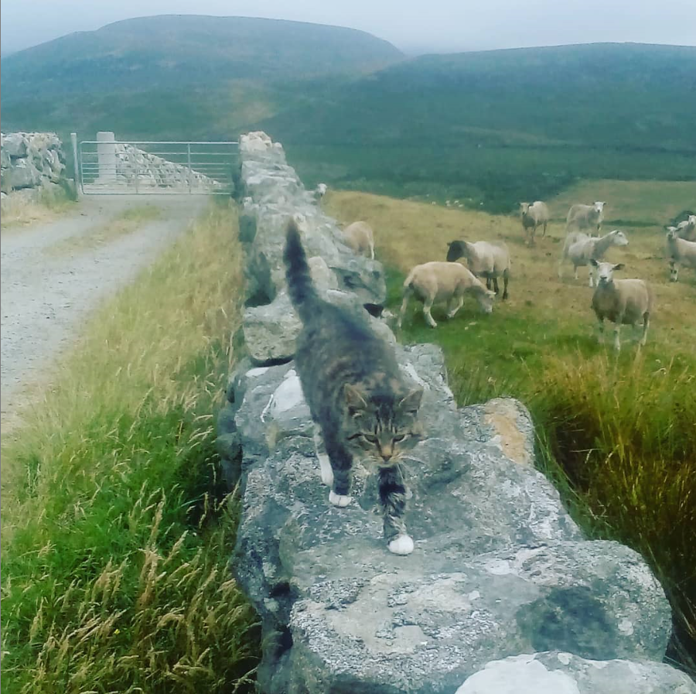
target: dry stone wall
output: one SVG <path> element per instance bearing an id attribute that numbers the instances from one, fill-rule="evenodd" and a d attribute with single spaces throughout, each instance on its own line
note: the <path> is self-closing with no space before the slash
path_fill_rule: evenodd
<path id="1" fill-rule="evenodd" d="M 448 386 L 442 351 L 434 345 L 400 346 L 380 314 L 386 298 L 381 264 L 355 256 L 343 245 L 337 223 L 321 211 L 285 159 L 283 148 L 261 132 L 241 137 L 242 181 L 245 193 L 240 228 L 247 274 L 246 305 L 241 331 L 247 354 L 230 378 L 226 405 L 218 418 L 218 444 L 228 484 L 241 483 L 243 507 L 232 565 L 236 578 L 261 617 L 263 628 L 263 660 L 258 672 L 259 690 L 268 694 L 394 694 L 406 691 L 421 694 L 543 694 L 696 692 L 686 676 L 661 663 L 670 633 L 671 613 L 661 587 L 639 554 L 613 541 L 587 541 L 563 507 L 556 489 L 534 466 L 534 430 L 527 410 L 516 400 L 502 399 L 459 409 Z M 298 218 L 315 281 L 324 297 L 362 314 L 395 348 L 404 378 L 425 388 L 422 411 L 427 437 L 404 462 L 411 492 L 406 521 L 416 546 L 412 555 L 402 558 L 388 552 L 382 538 L 375 477 L 358 464 L 354 479 L 353 503 L 345 509 L 332 506 L 320 477 L 312 439 L 312 422 L 292 360 L 299 323 L 287 297 L 281 257 L 285 225 L 291 214 Z"/>
<path id="2" fill-rule="evenodd" d="M 2 134 L 0 151 L 1 165 L 1 187 L 3 196 L 21 191 L 20 196 L 29 197 L 43 192 L 56 193 L 64 188 L 68 182 L 65 176 L 65 157 L 61 141 L 55 133 L 30 133 L 19 132 L 8 134 Z"/>

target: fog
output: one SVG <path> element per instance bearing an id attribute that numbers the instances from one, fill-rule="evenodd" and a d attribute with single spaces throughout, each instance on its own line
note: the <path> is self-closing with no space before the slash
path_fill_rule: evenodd
<path id="1" fill-rule="evenodd" d="M 87 0 L 3 0 L 0 8 L 2 53 L 6 54 L 77 31 L 94 30 L 111 22 L 132 17 L 163 14 L 201 14 L 274 18 L 344 26 L 364 30 L 391 42 L 406 53 L 447 52 L 501 48 L 613 41 L 692 45 L 696 44 L 696 3 L 692 0 L 526 0 L 522 3 L 517 0 L 432 0 L 426 3 L 400 0 L 297 0 L 256 0 L 250 1 L 202 0 L 121 0 L 114 2 Z"/>

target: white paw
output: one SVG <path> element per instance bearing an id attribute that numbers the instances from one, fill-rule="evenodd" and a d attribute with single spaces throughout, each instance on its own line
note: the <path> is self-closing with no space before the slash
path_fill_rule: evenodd
<path id="1" fill-rule="evenodd" d="M 352 501 L 352 497 L 348 496 L 335 494 L 332 490 L 329 495 L 329 499 L 330 503 L 338 507 L 345 507 Z"/>
<path id="2" fill-rule="evenodd" d="M 322 466 L 321 473 L 321 479 L 323 484 L 330 487 L 332 486 L 334 481 L 334 477 L 333 472 L 331 468 L 327 469 Z"/>
<path id="3" fill-rule="evenodd" d="M 414 543 L 411 537 L 407 535 L 401 535 L 389 542 L 388 547 L 389 551 L 398 555 L 409 555 L 414 550 Z"/>

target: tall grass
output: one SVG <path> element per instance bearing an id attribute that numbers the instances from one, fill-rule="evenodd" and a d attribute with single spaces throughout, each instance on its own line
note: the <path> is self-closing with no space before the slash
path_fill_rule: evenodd
<path id="1" fill-rule="evenodd" d="M 236 529 L 236 497 L 220 498 L 214 444 L 213 413 L 220 404 L 231 359 L 229 337 L 238 319 L 238 301 L 242 279 L 233 210 L 216 206 L 150 269 L 99 311 L 89 325 L 76 352 L 63 362 L 49 393 L 23 417 L 24 423 L 3 446 L 3 571 L 2 576 L 3 690 L 10 693 L 47 692 L 226 692 L 245 687 L 255 663 L 257 645 L 256 618 L 231 579 L 227 567 Z"/>
<path id="2" fill-rule="evenodd" d="M 513 257 L 509 302 L 497 304 L 491 316 L 482 315 L 475 302 L 467 302 L 453 321 L 444 320 L 444 311 L 432 312 L 439 325 L 435 331 L 426 326 L 416 307 L 405 321 L 401 339 L 406 342 L 438 342 L 445 353 L 452 390 L 460 404 L 470 404 L 498 396 L 517 396 L 529 407 L 536 425 L 540 464 L 561 490 L 567 507 L 589 536 L 618 539 L 641 552 L 663 584 L 673 609 L 675 630 L 668 656 L 696 675 L 696 425 L 696 355 L 692 349 L 696 335 L 693 306 L 696 295 L 693 279 L 669 284 L 662 252 L 663 229 L 654 225 L 629 232 L 630 246 L 613 256 L 626 262 L 628 276 L 648 278 L 658 297 L 647 346 L 639 351 L 624 329 L 622 354 L 597 344 L 590 304 L 592 291 L 584 282 L 558 281 L 555 270 L 558 254 L 559 225 L 550 226 L 550 237 L 538 240 L 536 250 L 524 247 L 518 220 L 356 193 L 334 192 L 325 197 L 324 205 L 345 223 L 363 218 L 374 225 L 378 258 L 387 263 L 388 304 L 398 309 L 404 275 L 416 263 L 445 258 L 447 241 L 462 237 L 472 240 L 506 241 Z M 620 187 L 627 209 L 631 191 L 640 199 L 645 188 L 628 183 Z M 653 213 L 659 219 L 667 218 L 668 209 Z M 674 207 L 673 198 L 662 203 Z M 664 186 L 674 193 L 674 183 Z"/>

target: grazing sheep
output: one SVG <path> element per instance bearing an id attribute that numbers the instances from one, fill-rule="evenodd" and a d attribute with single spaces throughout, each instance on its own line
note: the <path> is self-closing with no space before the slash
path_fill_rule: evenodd
<path id="1" fill-rule="evenodd" d="M 486 314 L 492 312 L 494 294 L 485 288 L 481 282 L 465 267 L 459 263 L 434 261 L 415 266 L 403 284 L 403 299 L 397 325 L 400 329 L 410 298 L 414 296 L 423 303 L 423 312 L 426 322 L 433 328 L 438 327 L 431 314 L 431 309 L 434 303 L 446 302 L 448 306 L 447 317 L 452 319 L 462 305 L 465 293 L 471 293 L 476 297 L 480 306 Z"/>
<path id="2" fill-rule="evenodd" d="M 597 201 L 592 204 L 594 205 L 576 204 L 571 206 L 567 216 L 567 228 L 574 227 L 579 230 L 595 227 L 599 233 L 604 217 L 604 210 L 605 202 Z"/>
<path id="3" fill-rule="evenodd" d="M 679 231 L 671 226 L 666 238 L 667 244 L 667 254 L 669 259 L 670 271 L 670 280 L 674 282 L 678 282 L 679 265 L 684 265 L 688 267 L 696 268 L 696 242 L 689 241 L 679 236 Z"/>
<path id="4" fill-rule="evenodd" d="M 614 280 L 613 275 L 614 271 L 622 269 L 624 265 L 597 261 L 594 257 L 591 262 L 595 268 L 599 279 L 592 301 L 592 307 L 599 322 L 599 342 L 603 344 L 604 334 L 604 320 L 608 319 L 615 324 L 614 333 L 614 347 L 618 352 L 621 348 L 620 339 L 620 332 L 622 324 L 629 324 L 635 327 L 638 322 L 642 321 L 643 327 L 640 345 L 645 345 L 649 324 L 654 302 L 653 293 L 647 282 L 638 279 Z"/>
<path id="5" fill-rule="evenodd" d="M 492 282 L 496 296 L 499 292 L 498 277 L 503 276 L 504 285 L 503 300 L 508 299 L 508 290 L 509 274 L 511 262 L 509 252 L 506 245 L 498 246 L 483 241 L 472 243 L 463 240 L 459 240 L 448 243 L 449 249 L 447 255 L 447 262 L 453 262 L 465 256 L 470 271 L 478 277 L 486 277 L 486 288 L 490 290 Z"/>
<path id="6" fill-rule="evenodd" d="M 317 200 L 321 200 L 325 195 L 328 189 L 327 185 L 323 183 L 319 183 L 314 191 L 314 195 Z"/>
<path id="7" fill-rule="evenodd" d="M 628 240 L 623 231 L 614 230 L 602 237 L 594 238 L 580 232 L 572 232 L 568 235 L 564 244 L 562 255 L 559 263 L 558 272 L 559 279 L 562 279 L 562 272 L 563 262 L 568 258 L 574 267 L 574 278 L 578 280 L 578 267 L 590 265 L 589 272 L 589 287 L 595 286 L 594 275 L 594 265 L 591 261 L 600 259 L 610 246 L 628 246 Z"/>
<path id="8" fill-rule="evenodd" d="M 696 241 L 696 215 L 689 215 L 687 220 L 680 222 L 675 229 L 675 227 L 668 227 L 668 230 L 676 229 L 678 236 L 683 239 L 689 241 Z"/>
<path id="9" fill-rule="evenodd" d="M 346 244 L 358 255 L 364 255 L 369 252 L 370 258 L 374 260 L 374 236 L 372 228 L 365 221 L 358 221 L 349 225 L 343 232 Z"/>
<path id="10" fill-rule="evenodd" d="M 535 236 L 537 228 L 543 225 L 543 231 L 542 236 L 545 236 L 550 216 L 547 205 L 541 201 L 535 201 L 534 203 L 520 202 L 520 213 L 523 229 L 526 235 L 526 239 L 527 245 L 535 245 Z M 530 236 L 529 229 L 532 230 Z"/>

